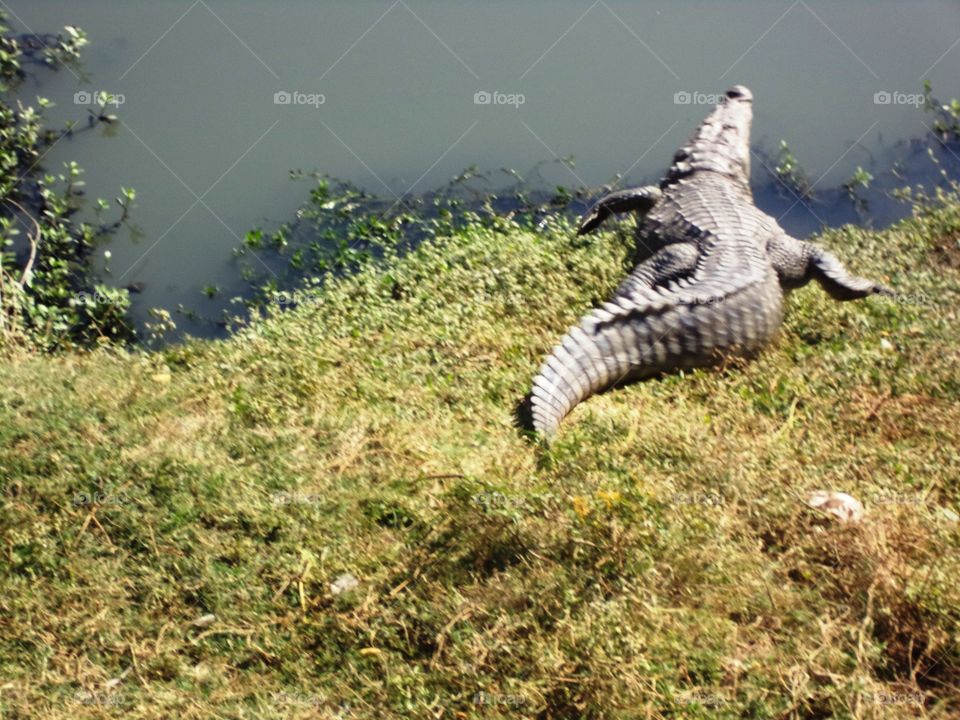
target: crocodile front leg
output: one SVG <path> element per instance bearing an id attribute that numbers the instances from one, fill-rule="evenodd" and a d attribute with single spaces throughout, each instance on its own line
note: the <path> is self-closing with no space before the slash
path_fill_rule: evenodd
<path id="1" fill-rule="evenodd" d="M 662 196 L 662 192 L 659 187 L 651 185 L 637 188 L 633 188 L 608 194 L 595 203 L 584 216 L 578 231 L 578 235 L 589 233 L 601 225 L 610 215 L 633 211 L 638 212 L 641 216 L 649 212 L 656 203 Z"/>
<path id="2" fill-rule="evenodd" d="M 828 294 L 836 300 L 845 301 L 862 298 L 873 294 L 894 295 L 893 291 L 868 279 L 851 275 L 835 255 L 810 243 L 782 234 L 772 239 L 768 245 L 768 251 L 772 264 L 778 275 L 783 288 L 792 289 L 804 286 L 812 280 L 816 280 Z"/>

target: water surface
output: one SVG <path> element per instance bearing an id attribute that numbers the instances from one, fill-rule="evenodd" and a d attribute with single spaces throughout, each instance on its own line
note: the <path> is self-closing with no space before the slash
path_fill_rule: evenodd
<path id="1" fill-rule="evenodd" d="M 191 307 L 214 316 L 226 300 L 206 300 L 200 288 L 217 284 L 227 297 L 245 288 L 230 252 L 253 226 L 273 227 L 293 217 L 309 188 L 289 181 L 289 169 L 320 170 L 388 196 L 435 189 L 465 167 L 513 168 L 523 175 L 541 161 L 574 155 L 576 166 L 548 165 L 536 183 L 597 186 L 623 173 L 636 180 L 657 178 L 674 151 L 709 110 L 710 96 L 737 82 L 749 85 L 755 94 L 754 148 L 771 153 L 784 137 L 818 189 L 841 185 L 858 166 L 884 169 L 898 151 L 895 141 L 925 134 L 929 119 L 912 102 L 927 78 L 940 98 L 960 95 L 960 5 L 946 0 L 811 2 L 728 1 L 655 3 L 608 0 L 499 2 L 401 0 L 333 2 L 245 0 L 83 0 L 7 0 L 15 30 L 45 32 L 73 23 L 87 30 L 91 42 L 78 69 L 36 75 L 21 90 L 26 97 L 41 94 L 57 102 L 50 116 L 58 122 L 86 117 L 82 93 L 103 90 L 123 95 L 122 124 L 59 142 L 44 161 L 49 170 L 72 158 L 85 167 L 88 195 L 114 198 L 122 184 L 139 191 L 134 219 L 143 237 L 124 230 L 110 241 L 109 284 L 145 283 L 145 291 L 135 298 L 135 315 L 142 320 L 148 307 Z M 757 199 L 799 235 L 855 216 L 837 205 L 810 212 L 787 196 L 766 192 Z M 754 162 L 754 183 L 758 188 L 770 178 L 760 162 Z M 205 335 L 210 329 L 179 318 L 182 328 Z M 882 221 L 898 211 L 880 209 Z"/>

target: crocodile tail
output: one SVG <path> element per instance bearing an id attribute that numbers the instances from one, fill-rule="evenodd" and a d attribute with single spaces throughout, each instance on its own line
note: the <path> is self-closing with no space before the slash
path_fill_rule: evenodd
<path id="1" fill-rule="evenodd" d="M 577 333 L 575 327 L 553 350 L 543 364 L 533 383 L 530 400 L 534 430 L 548 438 L 556 433 L 561 422 L 577 404 L 596 391 L 586 372 L 586 368 L 593 368 L 596 375 L 599 353 L 594 342 L 584 332 Z"/>
<path id="2" fill-rule="evenodd" d="M 548 357 L 534 380 L 531 395 L 531 409 L 534 429 L 546 437 L 554 435 L 565 416 L 580 402 L 621 382 L 635 379 L 662 367 L 670 352 L 670 331 L 663 335 L 665 318 L 655 316 L 613 319 L 603 323 L 604 318 L 610 319 L 614 314 L 598 309 L 586 317 L 581 325 L 570 330 Z"/>
<path id="3" fill-rule="evenodd" d="M 758 349 L 775 333 L 781 319 L 782 297 L 775 275 L 770 271 L 765 281 L 744 283 L 739 288 L 717 287 L 717 295 L 693 294 L 678 301 L 649 292 L 643 303 L 637 304 L 629 297 L 618 297 L 589 313 L 579 326 L 572 329 L 547 358 L 534 381 L 531 396 L 531 410 L 534 429 L 548 438 L 553 435 L 566 415 L 580 402 L 615 385 L 652 376 L 667 370 L 710 365 L 718 359 L 718 352 L 736 351 L 746 355 Z"/>

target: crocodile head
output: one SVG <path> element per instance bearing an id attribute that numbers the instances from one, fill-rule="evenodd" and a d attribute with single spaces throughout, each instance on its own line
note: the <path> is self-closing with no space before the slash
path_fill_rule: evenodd
<path id="1" fill-rule="evenodd" d="M 672 165 L 663 184 L 669 184 L 697 172 L 712 172 L 719 173 L 748 187 L 750 172 L 750 150 L 749 145 L 752 116 L 752 94 L 746 86 L 738 85 L 727 90 L 722 100 L 696 130 L 686 145 L 676 152 Z"/>

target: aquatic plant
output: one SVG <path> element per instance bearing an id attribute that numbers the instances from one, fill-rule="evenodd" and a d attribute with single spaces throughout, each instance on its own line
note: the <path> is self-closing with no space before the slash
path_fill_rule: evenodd
<path id="1" fill-rule="evenodd" d="M 86 39 L 82 31 L 69 25 L 61 36 L 9 36 L 0 14 L 0 167 L 4 170 L 0 176 L 0 350 L 25 347 L 48 350 L 106 341 L 129 340 L 135 336 L 126 315 L 130 300 L 127 291 L 100 284 L 90 268 L 90 257 L 100 238 L 128 219 L 135 192 L 124 188 L 118 201 L 123 215 L 114 223 L 95 225 L 73 220 L 83 192 L 82 169 L 74 162 L 66 162 L 61 173 L 51 174 L 40 165 L 46 150 L 65 134 L 75 132 L 71 126 L 57 131 L 46 126 L 43 115 L 50 102 L 39 97 L 35 107 L 7 99 L 25 74 L 24 65 L 33 60 L 52 68 L 77 59 Z M 114 119 L 103 111 L 110 98 L 104 95 L 104 102 L 91 118 L 90 127 Z"/>

